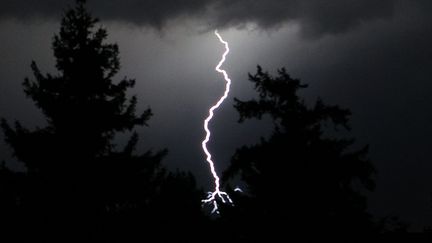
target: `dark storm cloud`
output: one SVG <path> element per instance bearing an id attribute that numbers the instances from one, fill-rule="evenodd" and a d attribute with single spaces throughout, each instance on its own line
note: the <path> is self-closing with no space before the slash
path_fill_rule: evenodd
<path id="1" fill-rule="evenodd" d="M 192 0 L 168 0 L 164 1 L 156 0 L 89 0 L 88 3 L 93 12 L 105 20 L 116 20 L 159 28 L 163 27 L 166 21 L 185 15 L 196 16 L 205 9 L 206 5 L 212 1 Z M 59 18 L 61 15 L 61 11 L 74 4 L 73 0 L 9 0 L 1 4 L 0 13 L 0 17 L 4 19 L 12 18 L 25 20 L 36 17 L 49 18 Z"/>
<path id="2" fill-rule="evenodd" d="M 394 5 L 396 0 L 382 0 L 378 1 L 372 0 L 277 0 L 168 0 L 164 1 L 156 0 L 94 0 L 88 2 L 95 13 L 105 20 L 114 20 L 128 22 L 139 25 L 155 27 L 159 29 L 163 28 L 168 20 L 174 20 L 179 17 L 196 18 L 202 20 L 212 28 L 237 27 L 241 27 L 248 23 L 253 23 L 264 29 L 276 27 L 287 22 L 299 23 L 304 33 L 309 36 L 317 36 L 327 33 L 337 33 L 344 32 L 364 22 L 381 18 L 385 18 L 392 15 Z M 58 17 L 60 10 L 71 4 L 71 0 L 10 0 L 1 4 L 0 15 L 4 17 L 27 18 L 37 16 Z"/>
<path id="3" fill-rule="evenodd" d="M 254 23 L 263 28 L 271 28 L 290 21 L 296 22 L 301 25 L 303 33 L 312 36 L 328 33 L 338 33 L 346 31 L 366 21 L 392 16 L 394 1 L 392 0 L 375 1 L 371 0 L 335 0 L 331 1 L 321 0 L 312 0 L 308 1 L 296 0 L 287 1 L 281 0 L 254 1 L 248 0 L 231 1 L 227 0 L 222 4 L 217 5 L 216 16 L 218 24 L 224 26 L 238 26 L 248 22 Z"/>

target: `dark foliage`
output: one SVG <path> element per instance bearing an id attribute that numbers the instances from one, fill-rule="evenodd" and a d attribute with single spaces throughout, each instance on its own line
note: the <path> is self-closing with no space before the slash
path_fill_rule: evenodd
<path id="1" fill-rule="evenodd" d="M 353 139 L 337 138 L 336 131 L 341 128 L 349 130 L 348 123 L 350 112 L 337 106 L 327 106 L 319 99 L 313 107 L 308 107 L 298 95 L 299 90 L 308 87 L 298 80 L 290 77 L 284 69 L 279 70 L 278 76 L 273 77 L 258 67 L 257 73 L 249 76 L 259 95 L 258 99 L 246 101 L 235 100 L 235 107 L 240 115 L 240 122 L 254 118 L 260 119 L 267 115 L 273 121 L 274 129 L 270 137 L 253 146 L 246 146 L 237 150 L 224 176 L 225 181 L 237 175 L 247 184 L 247 193 L 237 198 L 237 207 L 227 210 L 226 223 L 242 226 L 237 230 L 237 237 L 241 239 L 297 239 L 296 242 L 308 241 L 314 239 L 353 242 L 360 241 L 377 230 L 367 210 L 366 197 L 361 193 L 373 189 L 374 185 L 372 178 L 375 169 L 367 158 L 367 147 L 358 150 L 352 149 Z"/>
<path id="2" fill-rule="evenodd" d="M 85 1 L 77 1 L 76 6 L 67 11 L 62 19 L 60 31 L 53 39 L 53 48 L 58 74 L 43 74 L 34 61 L 31 65 L 35 80 L 25 79 L 23 84 L 26 95 L 33 100 L 46 117 L 48 126 L 32 130 L 25 128 L 19 121 L 13 126 L 3 119 L 1 125 L 8 144 L 12 147 L 15 157 L 26 165 L 27 171 L 23 173 L 15 173 L 3 167 L 0 172 L 1 188 L 1 210 L 5 211 L 0 220 L 5 223 L 4 232 L 10 232 L 8 241 L 39 242 L 129 242 L 133 240 L 156 239 L 160 241 L 175 239 L 180 241 L 192 238 L 191 229 L 185 230 L 188 221 L 204 222 L 200 207 L 200 193 L 197 189 L 192 175 L 181 173 L 169 173 L 159 164 L 167 151 L 135 153 L 138 137 L 134 130 L 136 126 L 146 125 L 152 114 L 150 108 L 137 115 L 136 107 L 138 99 L 134 96 L 128 98 L 126 91 L 134 86 L 135 80 L 125 78 L 117 82 L 112 81 L 120 68 L 118 45 L 104 43 L 107 36 L 106 30 L 95 25 L 99 22 L 85 9 Z M 117 132 L 133 132 L 130 140 L 123 149 L 116 147 L 112 140 Z"/>

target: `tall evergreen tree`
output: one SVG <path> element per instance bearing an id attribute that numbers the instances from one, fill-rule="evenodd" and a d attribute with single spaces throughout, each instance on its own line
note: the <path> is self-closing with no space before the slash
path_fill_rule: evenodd
<path id="1" fill-rule="evenodd" d="M 3 120 L 2 125 L 8 142 L 13 148 L 16 156 L 25 164 L 29 171 L 49 175 L 53 169 L 70 171 L 77 169 L 81 170 L 83 165 L 88 166 L 87 161 L 113 152 L 112 138 L 116 132 L 131 131 L 136 125 L 143 125 L 151 116 L 150 108 L 137 116 L 135 111 L 137 100 L 135 96 L 127 98 L 126 91 L 134 86 L 135 81 L 131 79 L 124 79 L 117 83 L 112 82 L 120 67 L 118 45 L 103 43 L 107 36 L 106 29 L 94 27 L 98 21 L 89 14 L 84 6 L 84 1 L 78 1 L 76 8 L 67 11 L 62 20 L 59 34 L 55 35 L 53 42 L 53 47 L 56 64 L 59 74 L 55 75 L 47 74 L 43 75 L 34 61 L 31 65 L 35 80 L 26 79 L 24 83 L 24 89 L 27 96 L 33 100 L 46 116 L 48 126 L 31 131 L 27 130 L 18 121 L 13 129 Z M 136 139 L 135 134 L 126 150 L 132 150 Z"/>
<path id="2" fill-rule="evenodd" d="M 374 188 L 373 176 L 374 169 L 367 157 L 367 147 L 357 150 L 352 148 L 355 139 L 339 138 L 331 128 L 349 130 L 348 124 L 350 112 L 337 106 L 327 106 L 320 99 L 310 108 L 297 93 L 308 86 L 293 78 L 283 69 L 279 70 L 278 76 L 274 77 L 258 67 L 257 74 L 248 76 L 258 93 L 258 98 L 247 101 L 235 100 L 235 107 L 239 113 L 241 122 L 254 118 L 260 119 L 264 117 L 269 118 L 274 124 L 273 132 L 268 138 L 264 138 L 256 145 L 243 147 L 237 150 L 228 169 L 224 175 L 224 181 L 237 175 L 247 184 L 247 196 L 236 198 L 238 207 L 232 208 L 226 223 L 242 225 L 244 232 L 238 231 L 241 237 L 262 238 L 263 239 L 300 236 L 295 242 L 307 242 L 312 239 L 348 242 L 355 242 L 374 230 L 374 226 L 367 211 L 366 199 L 362 193 Z"/>
<path id="3" fill-rule="evenodd" d="M 77 0 L 76 6 L 66 11 L 61 22 L 60 32 L 53 37 L 53 48 L 58 74 L 43 74 L 34 61 L 31 65 L 34 76 L 33 80 L 26 78 L 23 84 L 26 95 L 33 100 L 46 117 L 47 124 L 44 128 L 27 129 L 19 121 L 12 127 L 4 118 L 1 123 L 7 142 L 12 148 L 15 156 L 24 163 L 27 169 L 23 194 L 20 198 L 23 237 L 31 237 L 36 242 L 38 234 L 44 241 L 66 241 L 83 242 L 87 239 L 105 238 L 111 242 L 110 235 L 118 235 L 120 241 L 134 228 L 143 226 L 142 221 L 156 226 L 135 231 L 141 233 L 145 230 L 148 238 L 153 234 L 152 230 L 162 225 L 161 219 L 168 220 L 160 215 L 165 209 L 156 202 L 172 193 L 176 181 L 189 198 L 177 198 L 176 204 L 170 206 L 182 205 L 186 208 L 191 208 L 191 218 L 200 216 L 199 198 L 191 175 L 167 173 L 160 163 L 166 151 L 153 152 L 148 151 L 138 156 L 134 151 L 139 137 L 133 130 L 137 126 L 145 125 L 152 114 L 150 108 L 138 114 L 136 110 L 137 100 L 136 96 L 128 97 L 127 90 L 134 87 L 135 80 L 125 78 L 115 83 L 114 79 L 120 68 L 118 45 L 105 43 L 107 32 L 104 28 L 97 26 L 98 22 L 85 8 L 85 1 Z M 113 140 L 116 133 L 129 131 L 133 134 L 123 150 L 116 147 Z"/>

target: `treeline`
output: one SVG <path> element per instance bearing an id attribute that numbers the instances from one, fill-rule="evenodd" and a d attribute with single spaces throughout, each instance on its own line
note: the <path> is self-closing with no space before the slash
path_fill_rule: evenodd
<path id="1" fill-rule="evenodd" d="M 45 115 L 47 124 L 44 128 L 27 129 L 19 121 L 12 124 L 3 118 L 1 125 L 7 144 L 12 148 L 14 156 L 26 166 L 26 172 L 15 172 L 3 165 L 0 169 L 0 242 L 219 242 L 223 241 L 304 242 L 328 241 L 335 242 L 370 242 L 378 239 L 384 243 L 388 232 L 405 232 L 405 225 L 374 219 L 367 211 L 367 199 L 360 191 L 374 190 L 374 167 L 367 157 L 367 146 L 358 150 L 352 148 L 355 139 L 324 135 L 330 130 L 349 129 L 350 110 L 327 105 L 320 99 L 311 107 L 298 95 L 298 91 L 308 86 L 293 78 L 282 68 L 275 77 L 258 67 L 257 73 L 248 76 L 258 94 L 257 99 L 243 101 L 235 99 L 235 107 L 239 113 L 241 122 L 251 119 L 271 118 L 275 127 L 271 135 L 252 146 L 245 146 L 238 149 L 223 177 L 224 185 L 235 202 L 235 207 L 221 203 L 220 215 L 210 215 L 200 202 L 206 194 L 198 188 L 192 174 L 184 172 L 169 172 L 161 164 L 167 150 L 139 152 L 134 150 L 139 139 L 135 130 L 137 126 L 146 126 L 153 113 L 150 109 L 140 112 L 136 110 L 137 96 L 128 97 L 125 93 L 135 85 L 134 79 L 113 80 L 120 68 L 118 45 L 106 43 L 107 32 L 86 9 L 85 1 L 77 0 L 75 6 L 64 13 L 59 33 L 54 36 L 52 45 L 58 74 L 44 74 L 34 61 L 31 66 L 34 78 L 24 80 L 23 87 L 25 93 Z M 128 131 L 132 134 L 126 146 L 119 148 L 114 141 L 115 134 Z M 234 193 L 229 183 L 233 177 L 239 177 L 245 184 L 244 193 Z"/>

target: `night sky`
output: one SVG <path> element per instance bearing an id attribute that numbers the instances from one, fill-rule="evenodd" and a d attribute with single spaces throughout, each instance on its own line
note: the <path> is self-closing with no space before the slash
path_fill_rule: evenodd
<path id="1" fill-rule="evenodd" d="M 357 146 L 370 145 L 370 157 L 377 169 L 376 180 L 377 188 L 369 197 L 369 209 L 377 216 L 396 215 L 411 224 L 414 231 L 432 224 L 432 156 L 431 152 L 432 122 L 432 47 L 432 2 L 428 0 L 307 0 L 171 0 L 167 1 L 147 0 L 92 0 L 88 4 L 93 14 L 101 19 L 109 34 L 109 41 L 119 43 L 122 68 L 118 77 L 136 78 L 137 84 L 130 93 L 139 95 L 139 111 L 151 106 L 154 114 L 147 127 L 139 128 L 140 139 L 139 150 L 168 148 L 169 154 L 163 163 L 172 169 L 191 170 L 204 188 L 210 189 L 212 181 L 200 146 L 204 135 L 202 124 L 208 109 L 224 90 L 222 76 L 213 70 L 224 50 L 213 33 L 216 28 L 229 43 L 231 51 L 224 66 L 233 81 L 230 97 L 217 112 L 211 124 L 213 135 L 209 145 L 220 173 L 226 166 L 237 147 L 257 142 L 260 136 L 268 135 L 270 126 L 264 121 L 251 121 L 238 125 L 238 113 L 233 107 L 233 98 L 247 99 L 256 94 L 246 74 L 255 73 L 257 63 L 271 73 L 276 73 L 277 68 L 285 67 L 291 75 L 311 85 L 301 94 L 312 103 L 319 96 L 327 103 L 349 108 L 352 112 L 352 136 L 357 139 Z M 31 60 L 35 60 L 43 72 L 56 73 L 51 45 L 53 35 L 59 31 L 61 12 L 73 3 L 65 0 L 16 0 L 1 2 L 0 13 L 0 117 L 21 120 L 26 127 L 45 126 L 44 118 L 31 101 L 25 98 L 21 85 L 25 77 L 32 77 L 30 66 Z M 20 171 L 24 168 L 11 155 L 11 150 L 4 142 L 0 132 L 0 160 L 5 160 L 10 167 Z M 117 139 L 120 145 L 125 141 L 126 136 L 120 135 Z"/>

